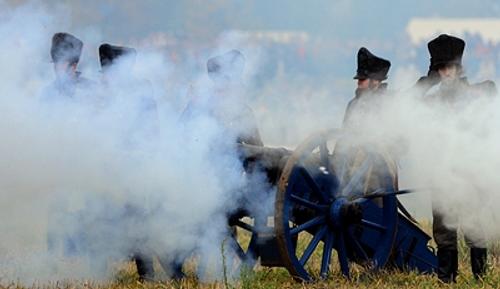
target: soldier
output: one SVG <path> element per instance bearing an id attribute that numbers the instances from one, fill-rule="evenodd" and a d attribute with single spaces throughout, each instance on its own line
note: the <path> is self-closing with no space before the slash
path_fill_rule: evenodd
<path id="1" fill-rule="evenodd" d="M 236 95 L 241 88 L 241 80 L 245 65 L 245 59 L 242 53 L 237 50 L 232 50 L 220 55 L 210 58 L 207 62 L 207 71 L 208 75 L 212 81 L 213 89 L 209 94 L 201 97 L 193 98 L 186 107 L 181 116 L 180 121 L 184 122 L 190 119 L 197 114 L 207 112 L 218 120 L 229 131 L 236 134 L 238 143 L 261 146 L 263 145 L 253 112 L 250 107 L 244 104 Z"/>
<path id="2" fill-rule="evenodd" d="M 463 75 L 462 57 L 465 46 L 465 42 L 461 39 L 450 35 L 443 34 L 427 43 L 430 56 L 430 65 L 427 75 L 420 78 L 416 85 L 416 89 L 419 94 L 424 95 L 428 92 L 427 99 L 435 105 L 443 105 L 451 109 L 450 112 L 455 111 L 469 99 L 471 95 L 483 94 L 490 95 L 496 94 L 495 84 L 491 81 L 486 81 L 472 86 Z M 458 271 L 457 229 L 447 226 L 444 221 L 444 213 L 447 209 L 441 204 L 433 201 L 433 233 L 438 249 L 438 278 L 444 282 L 455 282 Z M 486 243 L 483 236 L 472 236 L 465 231 L 467 245 L 470 247 L 472 273 L 477 280 L 484 275 L 486 270 L 487 254 Z M 448 220 L 454 217 L 446 216 Z"/>
<path id="3" fill-rule="evenodd" d="M 372 110 L 371 104 L 376 104 L 376 100 L 380 100 L 380 96 L 384 95 L 387 90 L 387 84 L 382 82 L 387 79 L 387 75 L 391 65 L 390 61 L 383 59 L 372 54 L 369 50 L 363 47 L 358 50 L 357 58 L 358 66 L 356 75 L 354 77 L 357 81 L 357 87 L 355 91 L 355 96 L 348 104 L 345 114 L 343 124 L 344 127 L 350 127 L 355 125 L 357 115 L 362 114 L 369 109 Z"/>
<path id="4" fill-rule="evenodd" d="M 150 127 L 155 127 L 157 120 L 156 103 L 152 95 L 151 85 L 147 81 L 134 78 L 132 72 L 136 53 L 135 49 L 107 44 L 102 44 L 99 48 L 99 56 L 102 74 L 102 82 L 106 89 L 108 101 L 117 101 L 116 97 L 127 97 L 133 99 L 128 99 L 131 105 L 127 111 L 130 116 L 134 118 L 133 123 L 141 123 L 146 125 L 134 126 L 128 133 L 126 143 L 129 145 L 135 142 L 129 138 L 140 137 L 148 137 L 155 131 Z M 153 257 L 153 251 L 145 248 L 147 241 L 147 236 L 143 236 L 132 247 L 132 257 L 135 261 L 140 280 L 151 280 L 154 278 Z M 127 215 L 133 219 L 147 218 L 147 215 L 138 208 L 134 206 L 127 205 Z"/>
<path id="5" fill-rule="evenodd" d="M 263 144 L 252 109 L 242 102 L 238 94 L 241 92 L 242 84 L 242 78 L 245 66 L 245 58 L 240 51 L 233 49 L 223 54 L 212 57 L 207 62 L 207 73 L 212 82 L 212 88 L 209 93 L 200 96 L 194 95 L 182 113 L 179 120 L 183 124 L 187 124 L 191 120 L 201 115 L 209 115 L 215 119 L 225 131 L 225 135 L 229 138 L 234 137 L 237 144 L 242 144 L 262 147 Z M 182 262 L 183 257 L 174 255 L 173 262 L 168 263 L 164 261 L 162 265 L 165 269 L 170 267 L 174 278 L 180 278 L 184 276 L 182 272 Z M 246 158 L 242 156 L 243 166 L 246 172 L 250 173 L 254 170 L 255 164 L 255 158 Z M 235 234 L 235 230 L 231 233 Z"/>
<path id="6" fill-rule="evenodd" d="M 99 46 L 99 53 L 102 76 L 102 81 L 107 95 L 106 97 L 108 102 L 112 101 L 126 105 L 129 116 L 135 124 L 133 128 L 129 131 L 130 135 L 130 142 L 134 142 L 141 141 L 145 138 L 149 138 L 157 132 L 158 115 L 157 108 L 157 103 L 153 95 L 153 91 L 151 83 L 147 80 L 138 78 L 133 75 L 133 70 L 136 59 L 136 50 L 132 48 L 112 45 L 106 43 Z"/>
<path id="7" fill-rule="evenodd" d="M 50 52 L 56 78 L 52 83 L 44 88 L 39 99 L 43 105 L 47 104 L 44 109 L 51 109 L 58 104 L 72 102 L 76 100 L 76 95 L 87 90 L 92 87 L 93 83 L 85 78 L 81 77 L 77 69 L 83 46 L 83 42 L 71 34 L 63 32 L 53 34 Z M 68 236 L 61 234 L 59 223 L 75 217 L 68 212 L 65 207 L 58 204 L 54 204 L 55 208 L 50 212 L 49 223 L 47 231 L 47 242 L 48 250 L 55 253 L 58 249 L 58 247 L 62 247 L 64 254 L 69 256 L 77 254 L 80 249 L 78 245 L 81 241 L 75 233 Z"/>
<path id="8" fill-rule="evenodd" d="M 361 181 L 356 183 L 356 190 L 365 193 L 369 193 L 377 189 L 390 187 L 391 188 L 397 187 L 397 166 L 392 155 L 388 155 L 388 148 L 377 143 L 372 142 L 368 143 L 369 139 L 360 139 L 359 136 L 365 136 L 362 132 L 365 126 L 364 123 L 370 120 L 370 115 L 378 112 L 383 102 L 384 98 L 388 97 L 387 86 L 383 81 L 387 79 L 387 75 L 390 68 L 391 63 L 387 60 L 374 55 L 366 47 L 361 47 L 357 54 L 357 71 L 354 77 L 357 81 L 357 87 L 355 91 L 355 97 L 349 102 L 344 116 L 343 127 L 348 135 L 337 142 L 334 153 L 334 158 L 335 170 L 339 179 L 339 185 L 342 187 L 350 182 L 352 175 L 356 170 L 361 169 L 360 165 L 369 159 L 370 172 L 365 178 L 371 182 Z M 391 166 L 386 166 L 387 162 Z"/>
<path id="9" fill-rule="evenodd" d="M 78 88 L 88 88 L 92 83 L 88 80 L 80 76 L 80 72 L 77 71 L 77 66 L 79 62 L 83 46 L 83 42 L 69 33 L 60 32 L 54 34 L 52 38 L 52 44 L 50 52 L 54 67 L 56 78 L 52 85 L 46 88 L 42 94 L 42 100 L 46 101 L 66 99 L 73 99 Z"/>

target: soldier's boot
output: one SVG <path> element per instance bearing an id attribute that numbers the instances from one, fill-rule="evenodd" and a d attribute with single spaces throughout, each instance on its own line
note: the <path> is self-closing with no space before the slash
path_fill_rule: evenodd
<path id="1" fill-rule="evenodd" d="M 458 251 L 453 249 L 439 249 L 437 253 L 438 261 L 438 277 L 442 282 L 449 283 L 456 283 L 456 278 L 458 271 Z"/>
<path id="2" fill-rule="evenodd" d="M 172 263 L 172 267 L 173 271 L 171 275 L 171 278 L 175 280 L 180 280 L 186 277 L 182 270 L 182 263 L 177 262 L 173 264 Z"/>
<path id="3" fill-rule="evenodd" d="M 160 264 L 167 275 L 169 279 L 177 280 L 181 280 L 187 276 L 183 273 L 182 266 L 183 268 L 183 263 L 176 260 L 171 261 L 161 258 L 159 258 L 159 260 Z"/>
<path id="4" fill-rule="evenodd" d="M 154 278 L 154 274 L 153 259 L 149 257 L 141 254 L 134 257 L 139 277 L 140 282 L 148 281 L 152 281 Z"/>
<path id="5" fill-rule="evenodd" d="M 470 251 L 471 265 L 472 272 L 474 276 L 475 279 L 478 280 L 483 278 L 486 272 L 487 268 L 487 249 L 485 248 L 476 248 L 472 247 Z"/>

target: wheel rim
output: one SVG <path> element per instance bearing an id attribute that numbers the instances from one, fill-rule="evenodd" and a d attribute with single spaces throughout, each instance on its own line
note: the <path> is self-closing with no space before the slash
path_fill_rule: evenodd
<path id="1" fill-rule="evenodd" d="M 279 249 L 286 267 L 293 276 L 309 282 L 318 271 L 321 278 L 327 277 L 331 263 L 332 249 L 336 249 L 341 272 L 349 278 L 349 263 L 353 261 L 374 268 L 379 268 L 385 265 L 390 255 L 396 232 L 397 216 L 397 199 L 393 196 L 382 197 L 381 208 L 373 201 L 361 198 L 362 196 L 345 195 L 343 191 L 350 183 L 360 182 L 359 178 L 367 175 L 366 171 L 352 174 L 347 182 L 341 183 L 334 174 L 327 143 L 339 131 L 329 131 L 311 137 L 298 147 L 286 164 L 279 182 L 275 206 L 275 228 Z M 308 235 L 310 239 L 304 248 L 296 248 L 296 241 L 299 235 Z M 318 159 L 312 167 L 306 164 L 306 159 L 315 149 L 319 150 Z M 398 188 L 394 178 L 380 183 L 387 190 Z M 309 261 L 314 254 L 319 255 L 321 261 L 317 264 Z M 377 247 L 370 248 L 370 242 L 377 242 Z"/>

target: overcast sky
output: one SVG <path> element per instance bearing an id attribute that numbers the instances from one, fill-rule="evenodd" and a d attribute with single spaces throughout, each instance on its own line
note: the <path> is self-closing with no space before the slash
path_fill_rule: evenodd
<path id="1" fill-rule="evenodd" d="M 70 8 L 75 26 L 92 26 L 98 24 L 102 30 L 105 37 L 120 40 L 131 38 L 137 39 L 152 32 L 167 31 L 201 38 L 216 35 L 221 31 L 229 29 L 258 30 L 264 29 L 281 30 L 301 30 L 324 37 L 330 37 L 348 39 L 393 39 L 395 35 L 401 35 L 411 17 L 500 17 L 500 5 L 498 1 L 490 0 L 418 0 L 405 1 L 391 0 L 380 1 L 364 0 L 341 0 L 337 1 L 323 0 L 302 1 L 298 0 L 256 0 L 252 1 L 234 0 L 187 0 L 183 1 L 165 0 L 147 0 L 137 1 L 115 0 L 97 0 L 75 1 L 66 0 L 64 1 L 46 1 L 50 4 L 65 2 Z"/>

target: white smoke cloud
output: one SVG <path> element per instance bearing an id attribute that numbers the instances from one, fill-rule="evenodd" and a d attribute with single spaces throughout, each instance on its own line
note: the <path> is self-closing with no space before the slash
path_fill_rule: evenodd
<path id="1" fill-rule="evenodd" d="M 401 162 L 403 177 L 408 185 L 420 190 L 415 193 L 422 195 L 408 202 L 417 201 L 422 205 L 428 207 L 432 201 L 435 207 L 445 215 L 445 221 L 448 226 L 461 227 L 465 233 L 475 237 L 483 236 L 491 240 L 498 238 L 500 234 L 497 224 L 499 217 L 497 208 L 500 203 L 500 195 L 497 190 L 499 183 L 497 173 L 499 166 L 498 156 L 500 152 L 497 145 L 500 141 L 499 119 L 497 109 L 500 100 L 496 97 L 486 96 L 480 92 L 461 91 L 462 96 L 453 101 L 433 98 L 432 91 L 437 91 L 437 86 L 425 96 L 416 95 L 410 90 L 400 90 L 377 104 L 377 100 L 373 100 L 368 109 L 356 115 L 359 130 L 355 132 L 362 136 L 363 140 L 372 143 L 384 144 Z"/>
<path id="2" fill-rule="evenodd" d="M 0 117 L 1 153 L 0 174 L 0 264 L 1 280 L 54 280 L 66 278 L 109 277 L 107 263 L 127 257 L 136 247 L 149 248 L 162 257 L 185 256 L 200 248 L 201 254 L 219 260 L 221 242 L 226 236 L 226 212 L 239 206 L 238 201 L 249 181 L 242 173 L 240 161 L 232 148 L 235 138 L 206 111 L 183 125 L 179 124 L 180 109 L 186 104 L 186 92 L 203 97 L 211 93 L 211 83 L 205 75 L 198 75 L 196 85 L 191 89 L 173 82 L 175 68 L 165 59 L 163 51 L 140 49 L 132 74 L 142 85 L 128 79 L 129 72 L 116 67 L 121 76 L 105 85 L 96 63 L 83 67 L 83 75 L 95 80 L 90 87 L 80 91 L 76 101 L 45 103 L 40 94 L 53 79 L 53 69 L 48 57 L 51 35 L 70 25 L 65 6 L 50 11 L 40 5 L 26 4 L 13 8 L 2 2 L 0 16 Z M 399 91 L 374 111 L 360 115 L 360 133 L 370 141 L 386 144 L 402 161 L 402 179 L 419 188 L 427 188 L 431 192 L 421 202 L 441 204 L 449 216 L 458 216 L 462 227 L 475 234 L 477 227 L 490 238 L 499 238 L 497 207 L 500 203 L 497 174 L 500 133 L 498 99 L 477 98 L 457 110 L 430 104 L 404 91 Z M 348 96 L 331 95 L 328 85 L 316 87 L 305 79 L 293 78 L 281 70 L 270 85 L 259 90 L 253 87 L 250 80 L 265 63 L 265 51 L 232 33 L 222 36 L 212 55 L 243 45 L 247 61 L 246 87 L 221 104 L 222 111 L 235 113 L 243 93 L 254 107 L 265 143 L 293 147 L 313 131 L 340 126 Z M 90 242 L 82 242 L 93 259 L 67 256 L 61 246 L 55 251 L 47 251 L 47 236 L 77 236 L 81 231 Z M 96 47 L 103 40 L 97 27 L 81 27 L 76 34 L 85 41 L 83 57 L 97 57 Z M 152 95 L 158 104 L 158 120 L 141 117 L 141 97 Z M 416 71 L 411 67 L 393 77 L 399 88 L 416 80 Z M 272 207 L 272 196 L 258 196 L 266 215 Z M 257 178 L 256 191 L 268 190 L 261 178 Z M 347 86 L 352 84 L 340 82 L 331 85 Z"/>
<path id="3" fill-rule="evenodd" d="M 187 256 L 197 249 L 201 255 L 214 255 L 220 260 L 220 244 L 227 235 L 226 214 L 234 208 L 247 183 L 239 157 L 234 148 L 236 137 L 208 110 L 214 106 L 213 101 L 185 123 L 179 123 L 179 99 L 175 98 L 179 93 L 168 90 L 165 86 L 172 70 L 162 51 L 140 50 L 134 67 L 131 71 L 127 58 L 113 68 L 113 77 L 106 77 L 100 73 L 87 73 L 93 80 L 77 88 L 72 98 L 59 95 L 50 86 L 53 79 L 53 68 L 47 57 L 52 34 L 68 26 L 61 22 L 57 11 L 49 11 L 44 7 L 28 4 L 12 8 L 2 3 L 6 8 L 0 14 L 0 59 L 3 65 L 0 74 L 2 80 L 0 102 L 0 132 L 3 140 L 0 144 L 1 163 L 0 168 L 0 227 L 3 235 L 0 245 L 2 280 L 20 280 L 24 282 L 59 280 L 66 278 L 106 278 L 110 276 L 109 264 L 126 258 L 137 250 L 147 250 L 161 258 Z M 211 85 L 203 76 L 198 93 L 205 99 L 211 92 Z M 238 98 L 233 95 L 228 106 L 221 106 L 220 110 L 237 114 Z M 149 111 L 148 104 L 154 98 L 158 111 Z M 84 46 L 84 50 L 97 46 L 93 43 Z M 93 40 L 99 39 L 98 32 Z"/>

